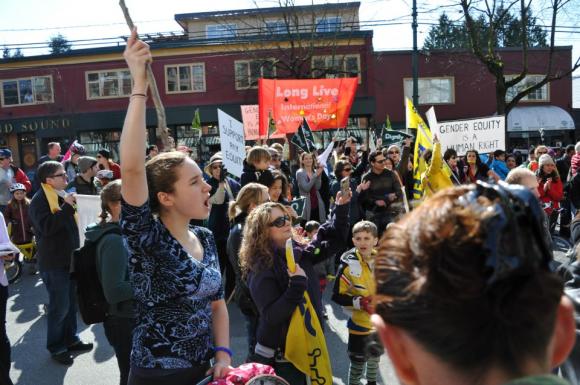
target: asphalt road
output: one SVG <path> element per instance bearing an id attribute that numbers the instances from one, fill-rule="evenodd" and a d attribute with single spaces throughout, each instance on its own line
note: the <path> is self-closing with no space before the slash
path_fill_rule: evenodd
<path id="1" fill-rule="evenodd" d="M 115 356 L 104 335 L 103 329 L 101 324 L 87 326 L 79 319 L 78 323 L 81 339 L 96 343 L 93 351 L 76 356 L 74 364 L 69 367 L 60 365 L 51 360 L 49 353 L 45 348 L 46 324 L 43 306 L 47 301 L 47 294 L 39 275 L 30 275 L 25 271 L 21 279 L 10 287 L 10 294 L 7 310 L 7 329 L 12 348 L 12 361 L 11 377 L 14 383 L 20 385 L 118 385 L 119 378 L 118 369 Z M 329 304 L 330 284 L 325 294 L 327 312 L 329 316 L 326 327 L 326 339 L 333 366 L 334 383 L 341 385 L 347 384 L 349 362 L 346 350 L 346 343 L 348 335 L 346 328 L 346 316 L 337 304 Z M 244 320 L 236 305 L 229 305 L 231 342 L 234 353 L 234 366 L 242 363 L 247 350 Z M 381 376 L 379 383 L 393 385 L 398 384 L 388 359 L 385 355 L 381 361 Z"/>

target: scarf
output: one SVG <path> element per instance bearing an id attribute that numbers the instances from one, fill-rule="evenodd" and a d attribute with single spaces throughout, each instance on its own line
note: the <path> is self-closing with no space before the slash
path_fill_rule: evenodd
<path id="1" fill-rule="evenodd" d="M 61 210 L 59 203 L 59 195 L 57 191 L 51 186 L 49 184 L 41 183 L 41 186 L 44 192 L 46 197 L 52 214 L 54 214 Z M 74 218 L 78 226 L 79 221 L 78 214 L 75 206 L 75 211 Z"/>

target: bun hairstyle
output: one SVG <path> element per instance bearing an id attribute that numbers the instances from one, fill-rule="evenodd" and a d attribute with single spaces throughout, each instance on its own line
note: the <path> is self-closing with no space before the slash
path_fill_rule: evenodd
<path id="1" fill-rule="evenodd" d="M 520 186 L 492 185 L 479 182 L 475 185 L 447 189 L 434 195 L 399 222 L 389 227 L 381 240 L 375 266 L 377 286 L 375 309 L 385 322 L 405 330 L 423 347 L 475 383 L 491 367 L 499 367 L 513 375 L 523 375 L 523 363 L 529 359 L 544 360 L 553 329 L 558 305 L 563 293 L 563 283 L 549 268 L 550 248 L 542 234 L 540 206 L 529 190 Z"/>
<path id="2" fill-rule="evenodd" d="M 105 224 L 108 217 L 111 212 L 109 204 L 116 202 L 120 202 L 122 198 L 121 191 L 121 180 L 115 180 L 111 182 L 104 186 L 100 194 L 101 200 L 101 212 L 99 216 L 101 226 Z"/>

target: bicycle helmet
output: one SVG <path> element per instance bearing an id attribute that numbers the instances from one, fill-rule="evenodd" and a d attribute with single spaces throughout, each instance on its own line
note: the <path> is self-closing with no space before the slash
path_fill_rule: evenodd
<path id="1" fill-rule="evenodd" d="M 10 186 L 9 191 L 12 193 L 16 191 L 21 191 L 19 190 L 26 192 L 26 188 L 23 184 L 19 183 L 15 183 Z"/>

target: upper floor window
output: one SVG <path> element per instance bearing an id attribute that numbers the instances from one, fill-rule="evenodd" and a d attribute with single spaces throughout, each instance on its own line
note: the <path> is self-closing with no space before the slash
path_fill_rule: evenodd
<path id="1" fill-rule="evenodd" d="M 236 24 L 214 24 L 206 26 L 206 36 L 208 39 L 219 38 L 228 38 L 236 36 L 237 26 Z"/>
<path id="2" fill-rule="evenodd" d="M 525 90 L 539 83 L 544 79 L 545 75 L 527 75 L 524 79 L 514 86 L 509 88 L 506 93 L 506 101 L 511 101 L 516 95 Z M 546 102 L 550 100 L 549 91 L 549 83 L 546 83 L 539 88 L 535 90 L 523 97 L 520 101 L 537 102 Z M 510 80 L 516 77 L 518 75 L 506 75 L 505 78 L 506 80 Z"/>
<path id="3" fill-rule="evenodd" d="M 435 77 L 433 78 L 419 78 L 418 81 L 419 104 L 454 104 L 454 77 Z M 404 95 L 412 100 L 413 92 L 413 79 L 408 79 L 404 79 Z"/>
<path id="4" fill-rule="evenodd" d="M 1 80 L 2 86 L 2 106 L 14 106 L 47 103 L 52 103 L 54 100 L 53 94 L 52 77 L 50 76 L 40 76 L 24 78 Z"/>
<path id="5" fill-rule="evenodd" d="M 165 66 L 166 76 L 166 93 L 172 93 L 204 92 L 206 90 L 205 75 L 205 67 L 204 63 L 194 63 L 185 65 Z"/>
<path id="6" fill-rule="evenodd" d="M 345 55 L 323 56 L 314 56 L 312 59 L 312 78 L 319 78 L 323 77 L 328 78 L 359 77 L 359 83 L 361 82 L 360 59 L 360 55 Z"/>
<path id="7" fill-rule="evenodd" d="M 335 32 L 340 31 L 341 27 L 341 16 L 336 16 L 334 17 L 328 17 L 320 18 L 316 20 L 316 32 Z"/>
<path id="8" fill-rule="evenodd" d="M 251 60 L 235 61 L 235 88 L 240 89 L 257 88 L 259 78 L 274 78 L 276 75 L 276 71 L 274 61 L 270 59 L 263 60 Z"/>
<path id="9" fill-rule="evenodd" d="M 87 99 L 117 98 L 131 95 L 132 83 L 129 70 L 118 69 L 116 70 L 111 70 L 91 72 L 86 72 L 87 88 Z"/>
<path id="10" fill-rule="evenodd" d="M 278 20 L 274 21 L 266 21 L 265 23 L 267 32 L 273 34 L 282 34 L 287 32 L 287 27 L 286 23 L 282 20 Z"/>

